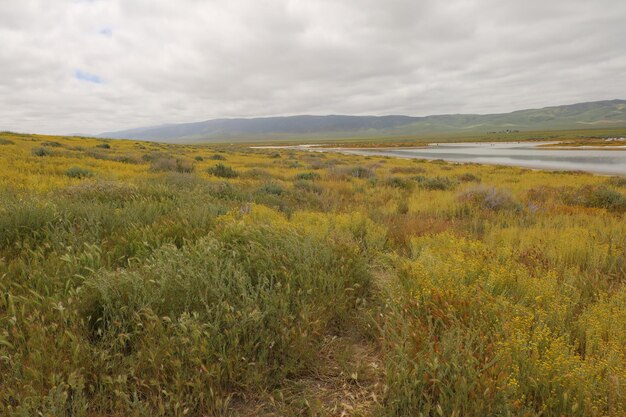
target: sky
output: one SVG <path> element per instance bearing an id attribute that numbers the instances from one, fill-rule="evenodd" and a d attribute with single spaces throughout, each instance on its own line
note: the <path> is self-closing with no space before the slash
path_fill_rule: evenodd
<path id="1" fill-rule="evenodd" d="M 249 117 L 303 114 L 420 115 L 459 113 L 494 113 L 595 100 L 626 98 L 626 0 L 137 0 L 0 0 L 0 130 L 57 134 L 79 133 L 92 134 L 129 128 L 230 117 Z"/>

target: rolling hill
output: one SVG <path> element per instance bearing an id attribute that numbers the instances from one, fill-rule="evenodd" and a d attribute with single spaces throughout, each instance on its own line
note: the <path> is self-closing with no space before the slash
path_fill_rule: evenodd
<path id="1" fill-rule="evenodd" d="M 101 133 L 99 137 L 178 142 L 245 141 L 276 139 L 292 139 L 329 138 L 415 136 L 431 133 L 460 133 L 465 132 L 484 133 L 492 131 L 515 130 L 545 130 L 626 127 L 626 100 L 607 100 L 516 111 L 502 114 L 457 114 L 416 117 L 397 115 L 386 116 L 308 115 L 277 117 L 217 119 L 199 122 L 153 126 L 113 132 Z"/>

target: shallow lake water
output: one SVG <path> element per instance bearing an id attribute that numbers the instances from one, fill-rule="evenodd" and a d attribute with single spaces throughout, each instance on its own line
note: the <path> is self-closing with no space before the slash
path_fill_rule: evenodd
<path id="1" fill-rule="evenodd" d="M 460 163 L 494 164 L 516 166 L 535 169 L 562 170 L 577 170 L 605 174 L 626 175 L 626 147 L 604 148 L 553 148 L 540 146 L 555 142 L 531 142 L 483 143 L 446 143 L 432 144 L 424 147 L 406 148 L 364 148 L 356 149 L 334 148 L 327 148 L 308 145 L 291 147 L 295 149 L 305 149 L 318 152 L 337 152 L 345 154 L 351 154 L 371 156 L 385 156 L 407 158 L 428 159 L 433 160 L 438 159 Z"/>

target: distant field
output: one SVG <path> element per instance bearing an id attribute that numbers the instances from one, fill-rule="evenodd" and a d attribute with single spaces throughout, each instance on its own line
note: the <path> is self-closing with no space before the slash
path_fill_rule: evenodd
<path id="1" fill-rule="evenodd" d="M 246 145 L 173 145 L 133 141 L 4 134 L 0 134 L 0 416 L 106 416 L 623 416 L 626 412 L 626 188 L 625 178 L 491 166 L 251 148 Z M 335 143 L 353 146 L 390 146 L 442 141 L 566 140 L 584 143 L 601 137 L 624 136 L 623 130 L 588 130 L 391 139 L 345 140 Z"/>
<path id="2" fill-rule="evenodd" d="M 594 129 L 514 132 L 506 133 L 449 133 L 427 134 L 411 136 L 339 138 L 322 138 L 313 136 L 309 138 L 299 138 L 295 140 L 288 137 L 277 139 L 267 139 L 262 144 L 279 145 L 296 145 L 304 143 L 317 144 L 330 144 L 334 146 L 357 147 L 396 147 L 419 146 L 430 143 L 469 142 L 548 141 L 563 141 L 568 143 L 585 144 L 604 143 L 604 138 L 621 137 L 626 137 L 626 128 L 619 129 Z M 259 141 L 251 142 L 244 140 L 240 142 L 224 142 L 224 144 L 238 145 L 236 144 L 259 146 Z"/>

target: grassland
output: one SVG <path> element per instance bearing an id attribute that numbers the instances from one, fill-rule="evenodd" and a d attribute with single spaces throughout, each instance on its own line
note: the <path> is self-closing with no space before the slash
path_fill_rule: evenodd
<path id="1" fill-rule="evenodd" d="M 13 416 L 329 416 L 623 416 L 626 411 L 626 180 L 572 172 L 531 171 L 512 167 L 449 164 L 441 162 L 324 154 L 230 146 L 191 146 L 93 139 L 0 134 L 0 415 Z"/>

